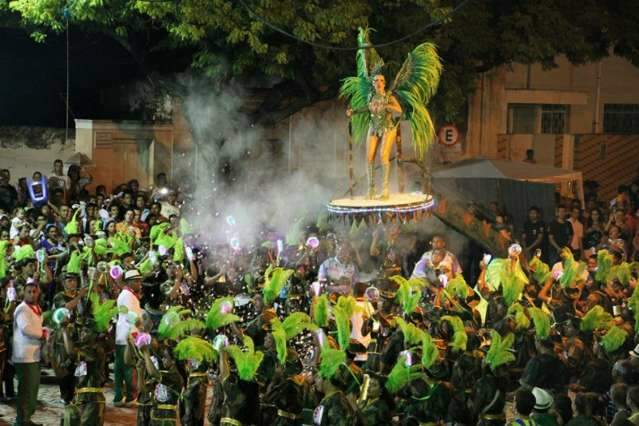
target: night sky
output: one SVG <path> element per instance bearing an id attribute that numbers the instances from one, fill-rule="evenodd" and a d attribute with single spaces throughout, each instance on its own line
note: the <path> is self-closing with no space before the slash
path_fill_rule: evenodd
<path id="1" fill-rule="evenodd" d="M 64 34 L 51 35 L 42 43 L 34 42 L 26 31 L 11 29 L 0 29 L 0 82 L 0 126 L 43 126 L 63 128 L 65 124 L 65 72 L 66 42 Z M 70 118 L 71 126 L 74 118 L 113 119 L 134 119 L 138 117 L 126 111 L 126 104 L 123 100 L 126 85 L 143 77 L 148 68 L 144 73 L 130 54 L 114 40 L 106 36 L 84 33 L 72 28 L 70 35 L 70 101 L 72 114 Z M 159 70 L 163 73 L 181 71 L 188 67 L 189 59 L 184 55 L 176 60 L 167 61 L 165 54 L 157 56 L 151 66 L 152 70 Z"/>

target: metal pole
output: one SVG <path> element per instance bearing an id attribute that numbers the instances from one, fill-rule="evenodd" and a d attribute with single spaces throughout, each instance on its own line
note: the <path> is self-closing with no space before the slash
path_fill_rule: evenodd
<path id="1" fill-rule="evenodd" d="M 69 93 L 70 83 L 69 85 L 70 78 L 69 61 L 70 51 L 69 47 L 70 43 L 69 32 L 69 21 L 67 17 L 66 22 L 66 91 L 65 102 L 66 106 L 65 111 L 65 145 L 69 139 Z"/>
<path id="2" fill-rule="evenodd" d="M 353 152 L 352 129 L 352 123 L 349 119 L 348 134 L 348 162 L 349 184 L 349 194 L 352 199 L 354 195 L 354 181 L 353 158 Z"/>

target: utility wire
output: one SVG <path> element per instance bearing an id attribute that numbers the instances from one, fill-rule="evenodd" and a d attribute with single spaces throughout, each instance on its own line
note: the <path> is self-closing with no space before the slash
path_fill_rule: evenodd
<path id="1" fill-rule="evenodd" d="M 471 1 L 469 0 L 465 0 L 453 9 L 449 15 L 445 18 L 428 24 L 420 28 L 413 32 L 402 37 L 388 42 L 377 44 L 370 44 L 363 47 L 344 47 L 331 45 L 302 39 L 295 35 L 273 24 L 262 16 L 258 14 L 247 5 L 244 0 L 237 0 L 239 4 L 245 8 L 249 14 L 262 23 L 273 30 L 298 41 L 312 46 L 317 48 L 340 51 L 354 51 L 362 49 L 369 49 L 387 47 L 402 42 L 415 36 L 431 28 L 439 25 L 443 23 L 444 19 L 449 18 L 460 11 L 465 6 Z"/>

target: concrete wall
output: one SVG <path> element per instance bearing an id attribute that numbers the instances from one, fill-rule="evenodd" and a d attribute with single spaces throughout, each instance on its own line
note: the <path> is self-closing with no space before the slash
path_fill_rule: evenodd
<path id="1" fill-rule="evenodd" d="M 73 138 L 65 144 L 65 129 L 10 127 L 2 127 L 0 131 L 0 168 L 10 170 L 12 183 L 16 184 L 20 177 L 31 177 L 34 171 L 39 171 L 46 175 L 52 171 L 54 160 L 59 158 L 65 161 L 75 153 L 75 146 Z"/>

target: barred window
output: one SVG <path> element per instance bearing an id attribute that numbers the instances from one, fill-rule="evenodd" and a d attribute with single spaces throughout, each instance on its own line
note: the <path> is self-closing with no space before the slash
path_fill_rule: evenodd
<path id="1" fill-rule="evenodd" d="M 541 106 L 541 133 L 548 134 L 560 134 L 567 133 L 568 129 L 568 119 L 569 107 L 566 105 L 559 105 L 545 104 Z"/>
<path id="2" fill-rule="evenodd" d="M 639 134 L 639 104 L 604 104 L 604 116 L 603 121 L 604 129 L 604 133 L 633 134 Z"/>

